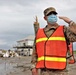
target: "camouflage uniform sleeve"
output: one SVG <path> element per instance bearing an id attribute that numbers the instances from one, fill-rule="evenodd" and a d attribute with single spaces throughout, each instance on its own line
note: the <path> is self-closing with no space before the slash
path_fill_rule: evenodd
<path id="1" fill-rule="evenodd" d="M 38 24 L 34 24 L 34 29 L 35 35 L 36 37 L 36 34 L 39 28 L 39 22 Z"/>
<path id="2" fill-rule="evenodd" d="M 76 23 L 75 22 L 71 22 L 69 26 L 67 28 L 65 25 L 64 30 L 66 37 L 69 41 L 70 42 L 76 42 Z"/>
<path id="3" fill-rule="evenodd" d="M 65 25 L 64 30 L 67 41 L 68 44 L 70 44 L 70 42 L 76 42 L 76 23 L 75 22 L 71 22 L 69 26 L 67 28 Z M 70 51 L 68 49 L 67 57 L 71 56 Z M 70 58 L 72 60 L 74 58 L 70 57 L 68 61 L 69 62 Z"/>
<path id="4" fill-rule="evenodd" d="M 34 40 L 33 50 L 31 63 L 31 70 L 33 67 L 34 69 L 37 61 L 37 55 L 35 46 L 35 42 Z"/>
<path id="5" fill-rule="evenodd" d="M 37 60 L 37 55 L 35 46 L 36 44 L 36 39 L 35 37 L 33 48 L 33 50 L 31 62 L 31 69 L 35 68 L 35 67 Z M 39 23 L 35 23 L 37 24 L 34 24 L 34 28 L 35 36 L 36 37 L 37 32 L 39 28 Z"/>

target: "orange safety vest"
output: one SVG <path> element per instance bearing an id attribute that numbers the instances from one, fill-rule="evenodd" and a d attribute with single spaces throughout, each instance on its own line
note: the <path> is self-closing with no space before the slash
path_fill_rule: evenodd
<path id="1" fill-rule="evenodd" d="M 36 68 L 41 68 L 56 69 L 61 69 L 61 70 L 66 68 L 66 62 L 67 48 L 66 40 L 64 34 L 63 30 L 63 26 L 59 26 L 56 30 L 49 38 L 45 35 L 44 30 L 45 29 L 39 29 L 36 36 L 36 47 L 38 58 L 36 66 Z"/>

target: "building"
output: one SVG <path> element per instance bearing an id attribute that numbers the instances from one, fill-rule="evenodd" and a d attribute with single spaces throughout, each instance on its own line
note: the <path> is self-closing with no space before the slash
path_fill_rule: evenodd
<path id="1" fill-rule="evenodd" d="M 34 41 L 35 36 L 31 35 L 21 40 L 19 40 L 17 41 L 17 45 L 16 45 L 12 48 L 15 48 L 17 53 L 20 55 L 29 55 L 29 57 L 32 53 L 33 49 L 32 50 Z"/>

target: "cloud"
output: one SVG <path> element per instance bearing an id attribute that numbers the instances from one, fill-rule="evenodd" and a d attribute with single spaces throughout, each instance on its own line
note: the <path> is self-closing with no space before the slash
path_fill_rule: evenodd
<path id="1" fill-rule="evenodd" d="M 37 14 L 39 22 L 40 23 L 40 27 L 44 27 L 46 24 L 46 22 L 43 17 L 44 17 L 43 13 L 44 9 L 48 7 L 53 6 L 57 9 L 58 15 L 58 16 L 63 15 L 61 16 L 66 16 L 74 20 L 75 22 L 76 20 L 75 14 L 76 12 L 76 1 L 74 0 L 26 0 L 28 1 L 24 0 L 0 0 L 0 36 L 1 42 L 3 39 L 4 45 L 4 46 L 0 44 L 1 45 L 0 48 L 4 48 L 7 49 L 11 47 L 10 45 L 15 44 L 13 43 L 20 39 L 24 38 L 29 35 L 31 34 L 35 35 L 34 34 L 33 22 L 35 21 L 35 17 Z M 67 24 L 63 21 L 59 20 L 58 23 L 61 24 Z"/>
<path id="2" fill-rule="evenodd" d="M 1 39 L 0 40 L 0 45 L 6 45 L 7 43 L 5 40 Z"/>

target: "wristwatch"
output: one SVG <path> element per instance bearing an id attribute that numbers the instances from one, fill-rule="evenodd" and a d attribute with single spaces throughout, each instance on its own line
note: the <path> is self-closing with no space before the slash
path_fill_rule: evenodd
<path id="1" fill-rule="evenodd" d="M 69 24 L 74 21 L 72 21 L 72 20 L 67 23 Z"/>

